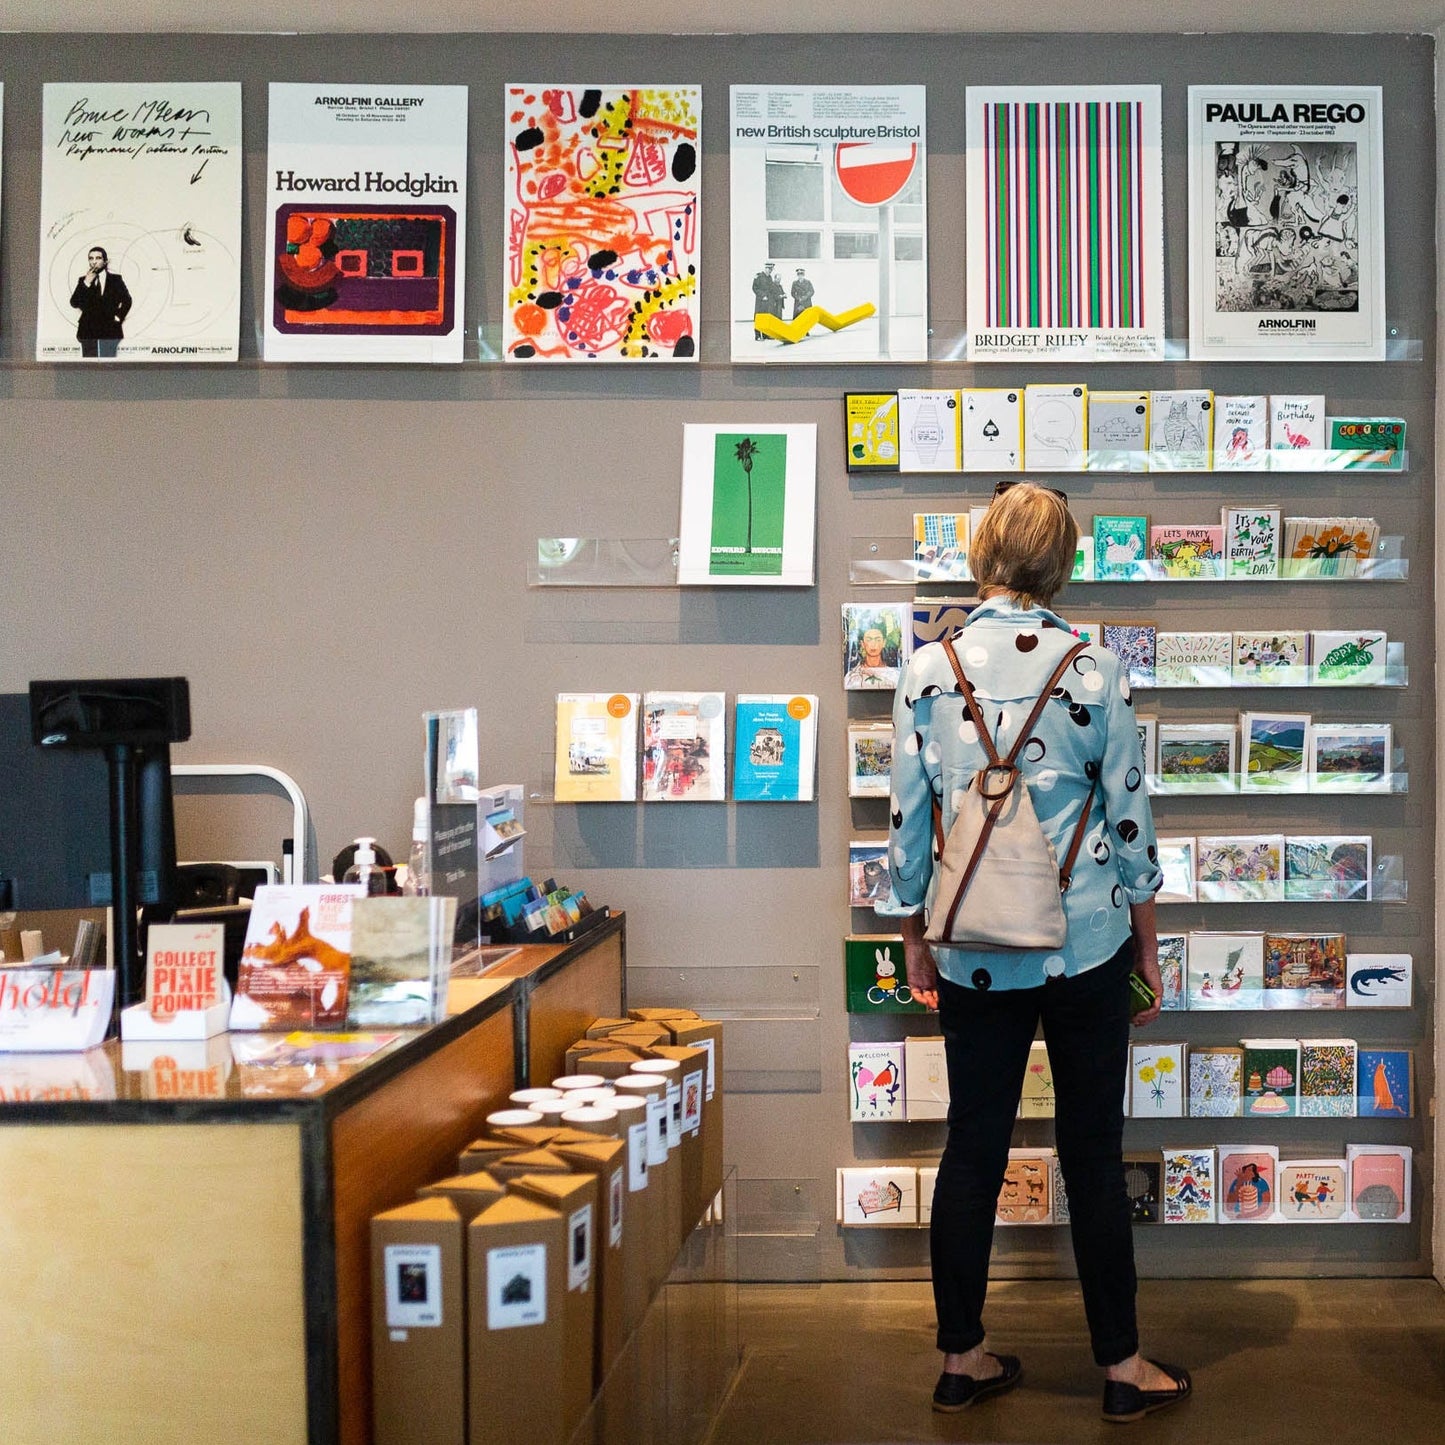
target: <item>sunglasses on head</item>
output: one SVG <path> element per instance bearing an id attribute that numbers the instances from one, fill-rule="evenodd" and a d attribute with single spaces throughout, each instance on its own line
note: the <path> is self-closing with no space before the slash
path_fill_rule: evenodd
<path id="1" fill-rule="evenodd" d="M 1033 485 L 1054 495 L 1066 504 L 1069 500 L 1067 493 L 1060 489 L 1035 482 L 1024 482 L 1013 480 L 1002 480 L 996 484 L 993 494 L 994 499 L 1000 498 L 1010 489 L 1020 484 Z"/>

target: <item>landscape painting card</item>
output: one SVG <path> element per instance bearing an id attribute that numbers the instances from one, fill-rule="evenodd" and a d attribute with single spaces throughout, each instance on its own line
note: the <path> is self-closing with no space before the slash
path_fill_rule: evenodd
<path id="1" fill-rule="evenodd" d="M 1024 442 L 1024 394 L 1022 388 L 966 388 L 960 392 L 962 468 L 966 472 L 1019 471 L 1023 464 Z"/>
<path id="2" fill-rule="evenodd" d="M 969 361 L 1156 360 L 1164 357 L 1163 225 L 1160 86 L 967 87 L 966 94 L 967 280 L 966 307 Z"/>
<path id="3" fill-rule="evenodd" d="M 1272 714 L 1246 711 L 1240 717 L 1240 739 L 1242 751 L 1241 786 L 1246 791 L 1305 791 L 1308 781 L 1307 761 L 1311 718 L 1305 714 Z"/>
<path id="4" fill-rule="evenodd" d="M 223 362 L 237 360 L 239 335 L 242 176 L 242 88 L 238 83 L 48 83 L 44 85 L 36 360 L 43 361 Z"/>
<path id="5" fill-rule="evenodd" d="M 1241 1112 L 1243 1089 L 1243 1050 L 1237 1047 L 1223 1046 L 1219 1047 L 1192 1047 L 1188 1054 L 1189 1091 L 1188 1098 L 1189 1117 L 1238 1117 Z"/>
<path id="6" fill-rule="evenodd" d="M 849 903 L 851 907 L 871 908 L 888 900 L 891 885 L 889 873 L 887 840 L 882 838 L 875 840 L 856 839 L 849 842 Z"/>
<path id="7" fill-rule="evenodd" d="M 1370 835 L 1316 836 L 1286 837 L 1284 868 L 1284 899 L 1291 901 L 1369 901 L 1372 895 L 1372 839 Z"/>
<path id="8" fill-rule="evenodd" d="M 1347 985 L 1345 995 L 1346 1006 L 1350 1008 L 1408 1008 L 1412 1006 L 1413 957 L 1409 954 L 1351 953 L 1346 958 Z"/>
<path id="9" fill-rule="evenodd" d="M 1275 1216 L 1275 1199 L 1279 1165 L 1278 1150 L 1275 1146 L 1218 1144 L 1217 1148 L 1219 1191 L 1218 1215 L 1220 1223 L 1261 1223 L 1270 1221 Z"/>
<path id="10" fill-rule="evenodd" d="M 1214 1222 L 1216 1194 L 1215 1152 L 1213 1148 L 1169 1148 L 1164 1149 L 1163 1192 L 1163 1222 L 1167 1224 L 1201 1224 Z"/>
<path id="11" fill-rule="evenodd" d="M 1212 902 L 1278 902 L 1284 899 L 1284 835 L 1218 835 L 1197 837 L 1197 883 L 1199 900 Z"/>
<path id="12" fill-rule="evenodd" d="M 502 315 L 502 349 L 505 360 L 520 362 L 624 362 L 697 361 L 699 331 L 701 88 L 696 85 L 593 85 L 548 83 L 505 85 L 505 275 Z"/>
<path id="13" fill-rule="evenodd" d="M 1231 792 L 1236 790 L 1236 759 L 1237 729 L 1234 724 L 1221 722 L 1183 724 L 1160 723 L 1158 727 L 1159 766 L 1158 776 L 1161 792 Z"/>
<path id="14" fill-rule="evenodd" d="M 1278 1209 L 1280 1218 L 1289 1223 L 1339 1223 L 1347 1218 L 1348 1199 L 1346 1163 L 1341 1159 L 1282 1160 L 1279 1171 Z"/>
<path id="15" fill-rule="evenodd" d="M 1161 978 L 1160 1003 L 1161 1010 L 1178 1010 L 1187 1007 L 1185 988 L 1187 970 L 1189 934 L 1182 933 L 1162 933 L 1157 935 L 1158 959 Z"/>
<path id="16" fill-rule="evenodd" d="M 1357 1221 L 1375 1223 L 1391 1222 L 1408 1223 L 1411 1216 L 1411 1181 L 1413 1152 L 1411 1146 L 1349 1144 L 1346 1148 L 1346 1159 L 1350 1180 L 1350 1208 Z"/>
<path id="17" fill-rule="evenodd" d="M 1229 85 L 1189 86 L 1190 300 L 1190 359 L 1381 360 L 1385 358 L 1383 97 L 1380 86 L 1255 86 Z"/>
<path id="18" fill-rule="evenodd" d="M 642 699 L 643 743 L 643 801 L 648 802 L 679 801 L 720 801 L 726 799 L 726 719 L 725 696 L 722 692 L 646 692 Z"/>
<path id="19" fill-rule="evenodd" d="M 1180 1042 L 1154 1044 L 1134 1043 L 1130 1045 L 1130 1115 L 1135 1118 L 1179 1118 L 1185 1115 L 1185 1045 Z"/>
<path id="20" fill-rule="evenodd" d="M 1357 1045 L 1354 1039 L 1301 1039 L 1299 1117 L 1352 1117 L 1356 1114 Z"/>
<path id="21" fill-rule="evenodd" d="M 848 729 L 849 767 L 848 782 L 849 797 L 888 797 L 891 789 L 891 772 L 894 743 L 894 731 L 891 722 L 849 722 Z"/>
<path id="22" fill-rule="evenodd" d="M 1189 1010 L 1256 1009 L 1264 1007 L 1265 965 L 1264 938 L 1259 933 L 1194 931 L 1190 937 L 1187 995 Z"/>
<path id="23" fill-rule="evenodd" d="M 1317 792 L 1389 792 L 1392 787 L 1393 732 L 1390 723 L 1327 723 L 1315 722 L 1310 731 L 1309 775 L 1311 790 Z"/>
<path id="24" fill-rule="evenodd" d="M 557 802 L 582 802 L 635 801 L 637 796 L 637 770 L 639 693 L 562 693 L 556 699 L 554 798 Z"/>
<path id="25" fill-rule="evenodd" d="M 908 658 L 912 637 L 911 619 L 907 605 L 902 603 L 862 604 L 845 602 L 842 606 L 843 643 L 843 685 L 846 690 L 872 691 L 892 690 L 897 687 Z"/>
<path id="26" fill-rule="evenodd" d="M 925 86 L 730 86 L 730 92 L 731 361 L 738 362 L 919 362 L 928 360 L 926 131 Z"/>
<path id="27" fill-rule="evenodd" d="M 813 586 L 816 476 L 816 426 L 812 424 L 688 424 L 684 425 L 678 585 Z"/>
<path id="28" fill-rule="evenodd" d="M 311 84 L 270 84 L 266 211 L 269 295 L 262 304 L 266 361 L 453 363 L 463 360 L 468 95 L 466 86 Z"/>
<path id="29" fill-rule="evenodd" d="M 1409 1049 L 1363 1048 L 1358 1051 L 1357 1076 L 1357 1113 L 1360 1118 L 1407 1118 L 1413 1116 L 1413 1051 Z"/>
<path id="30" fill-rule="evenodd" d="M 1267 933 L 1264 937 L 1264 991 L 1261 1006 L 1270 1009 L 1314 1008 L 1339 1008 L 1345 1006 L 1346 942 L 1344 933 Z"/>

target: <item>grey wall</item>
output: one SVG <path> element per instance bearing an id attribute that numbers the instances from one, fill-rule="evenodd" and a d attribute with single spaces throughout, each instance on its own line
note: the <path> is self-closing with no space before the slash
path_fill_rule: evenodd
<path id="1" fill-rule="evenodd" d="M 911 37 L 224 37 L 0 39 L 5 101 L 3 236 L 0 240 L 0 495 L 4 548 L 0 691 L 40 676 L 183 673 L 191 679 L 195 735 L 180 761 L 264 761 L 294 774 L 311 800 L 322 859 L 359 831 L 404 851 L 427 707 L 478 705 L 485 776 L 548 791 L 555 692 L 676 687 L 815 692 L 821 697 L 820 800 L 815 806 L 530 807 L 529 862 L 628 912 L 634 1002 L 697 1001 L 731 1017 L 728 1159 L 739 1169 L 744 1272 L 807 1278 L 917 1276 L 927 1267 L 922 1233 L 837 1231 L 832 1224 L 833 1169 L 856 1160 L 936 1158 L 940 1125 L 849 1126 L 844 1044 L 884 1025 L 844 1014 L 840 938 L 875 925 L 845 908 L 847 838 L 885 825 L 884 804 L 844 796 L 844 717 L 883 712 L 884 699 L 844 698 L 837 636 L 855 538 L 907 535 L 912 512 L 979 499 L 992 479 L 848 479 L 842 466 L 842 391 L 1082 379 L 1096 386 L 1210 386 L 1223 391 L 1325 391 L 1334 409 L 1406 416 L 1413 470 L 1401 479 L 1293 477 L 1275 493 L 1294 511 L 1369 511 L 1414 554 L 1407 584 L 1346 587 L 1079 589 L 1061 605 L 1085 616 L 1153 616 L 1162 628 L 1381 623 L 1406 645 L 1414 682 L 1406 692 L 1289 696 L 1324 718 L 1388 717 L 1405 748 L 1411 793 L 1344 804 L 1282 799 L 1267 821 L 1284 832 L 1366 827 L 1409 867 L 1410 902 L 1328 910 L 1169 909 L 1173 927 L 1348 927 L 1352 947 L 1416 953 L 1414 1013 L 1271 1017 L 1270 1032 L 1337 1033 L 1416 1046 L 1421 1100 L 1430 1098 L 1434 803 L 1433 598 L 1434 214 L 1433 43 L 1428 37 L 978 37 Z M 1160 81 L 1165 87 L 1166 264 L 1171 335 L 1187 329 L 1185 86 L 1217 80 L 1383 83 L 1386 95 L 1389 314 L 1414 359 L 1375 366 L 904 367 L 732 369 L 726 357 L 726 86 L 731 80 L 928 83 L 931 293 L 936 356 L 945 357 L 962 329 L 964 179 L 962 89 L 967 83 Z M 263 277 L 266 80 L 466 81 L 472 88 L 467 324 L 487 343 L 499 330 L 502 82 L 544 77 L 700 81 L 705 85 L 702 365 L 644 370 L 259 366 L 254 312 Z M 33 353 L 41 82 L 74 79 L 243 79 L 248 166 L 242 364 L 214 369 L 38 368 Z M 815 421 L 819 427 L 818 587 L 800 592 L 541 591 L 526 584 L 537 535 L 666 537 L 675 531 L 684 421 Z M 1429 1236 L 1418 1224 L 1402 1228 L 1143 1231 L 1140 1264 L 1147 1273 L 1426 1272 Z M 1132 506 L 1180 521 L 1215 516 L 1223 493 L 1213 477 L 1069 478 L 1078 516 Z M 185 806 L 186 852 L 226 856 L 275 852 L 285 813 Z M 1315 1153 L 1354 1139 L 1412 1142 L 1420 1152 L 1416 1220 L 1432 1211 L 1424 1118 L 1401 1124 L 1297 1121 L 1268 1137 Z M 1011 1230 L 998 1243 L 1001 1273 L 1069 1269 L 1062 1230 Z M 1159 805 L 1161 831 L 1255 829 L 1265 821 L 1228 800 Z M 1156 1031 L 1205 1044 L 1260 1030 L 1261 1018 L 1187 1016 Z M 1153 709 L 1168 720 L 1229 715 L 1246 694 L 1165 695 Z M 1210 1140 L 1213 1130 L 1187 1121 L 1170 1129 L 1131 1124 L 1131 1146 Z M 1049 1126 L 1029 1124 L 1019 1142 L 1045 1142 Z"/>

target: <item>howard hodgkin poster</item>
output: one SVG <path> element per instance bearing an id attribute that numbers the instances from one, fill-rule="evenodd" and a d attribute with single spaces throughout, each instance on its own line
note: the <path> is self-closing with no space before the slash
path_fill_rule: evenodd
<path id="1" fill-rule="evenodd" d="M 267 212 L 269 296 L 265 311 L 265 360 L 460 362 L 463 356 L 463 319 L 460 313 L 465 259 L 467 91 L 465 86 L 302 85 L 273 83 L 270 87 Z"/>
<path id="2" fill-rule="evenodd" d="M 1208 359 L 1376 360 L 1385 358 L 1383 143 L 1381 88 L 1356 86 L 1286 87 L 1224 85 L 1189 88 L 1190 186 L 1190 358 Z"/>
<path id="3" fill-rule="evenodd" d="M 42 187 L 36 354 L 38 360 L 181 362 L 234 361 L 238 355 L 241 200 L 241 86 L 234 83 L 161 83 L 151 84 L 45 84 L 43 98 Z"/>
<path id="4" fill-rule="evenodd" d="M 515 362 L 616 361 L 696 361 L 699 321 L 701 90 L 697 85 L 611 86 L 509 84 L 506 88 L 504 356 Z"/>
<path id="5" fill-rule="evenodd" d="M 1128 360 L 1164 357 L 1161 128 L 1160 87 L 1081 86 L 1022 88 L 971 87 L 966 91 L 967 263 L 966 315 L 969 357 L 973 361 Z"/>
<path id="6" fill-rule="evenodd" d="M 733 86 L 730 91 L 731 359 L 735 362 L 923 361 L 928 358 L 925 87 Z"/>

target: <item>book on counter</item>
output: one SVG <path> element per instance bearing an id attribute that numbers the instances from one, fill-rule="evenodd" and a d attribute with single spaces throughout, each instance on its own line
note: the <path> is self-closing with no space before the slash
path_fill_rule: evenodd
<path id="1" fill-rule="evenodd" d="M 351 960 L 348 1023 L 351 1028 L 396 1027 L 422 1027 L 445 1019 L 457 899 L 439 896 L 370 896 L 357 898 L 352 905 Z"/>
<path id="2" fill-rule="evenodd" d="M 346 1024 L 350 975 L 352 910 L 356 899 L 366 896 L 365 884 L 317 884 L 261 885 L 253 899 L 229 1022 L 231 1031 L 318 1029 L 339 1029 Z"/>
<path id="3" fill-rule="evenodd" d="M 811 802 L 815 795 L 817 715 L 817 698 L 813 695 L 766 694 L 738 694 L 734 722 L 734 800 L 739 801 Z"/>
<path id="4" fill-rule="evenodd" d="M 639 693 L 558 693 L 556 700 L 556 732 L 554 796 L 556 802 L 636 801 L 637 773 Z"/>

